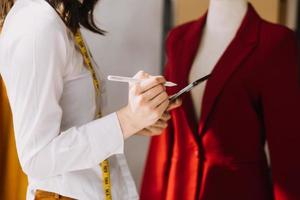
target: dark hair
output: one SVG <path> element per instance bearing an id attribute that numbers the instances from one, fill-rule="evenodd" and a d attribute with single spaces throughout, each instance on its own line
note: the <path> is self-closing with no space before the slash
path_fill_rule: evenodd
<path id="1" fill-rule="evenodd" d="M 14 0 L 1 0 L 0 5 L 0 33 L 3 25 L 4 21 L 4 20 L 7 14 L 13 5 L 14 4 Z"/>
<path id="2" fill-rule="evenodd" d="M 83 0 L 82 3 L 77 0 L 45 0 L 57 11 L 62 6 L 64 11 L 60 14 L 67 27 L 75 34 L 80 27 L 80 25 L 93 32 L 102 35 L 104 35 L 106 32 L 98 27 L 95 22 L 94 20 L 94 16 L 93 14 L 95 6 L 99 0 Z"/>
<path id="3" fill-rule="evenodd" d="M 80 26 L 80 25 L 95 33 L 102 35 L 104 35 L 106 32 L 98 27 L 95 23 L 93 14 L 95 5 L 100 0 L 83 0 L 82 3 L 77 0 L 46 0 L 59 14 L 66 25 L 74 34 L 76 33 Z M 7 14 L 13 5 L 15 0 L 0 0 L 0 32 L 2 27 L 4 20 Z M 58 10 L 62 7 L 64 11 L 60 14 Z"/>

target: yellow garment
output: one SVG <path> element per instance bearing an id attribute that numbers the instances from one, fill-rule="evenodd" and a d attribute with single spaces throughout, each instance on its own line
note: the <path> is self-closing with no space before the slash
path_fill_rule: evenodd
<path id="1" fill-rule="evenodd" d="M 19 163 L 16 150 L 16 146 L 14 136 L 12 118 L 10 108 L 7 97 L 4 83 L 3 82 L 0 75 L 0 200 L 21 200 L 26 199 L 27 181 L 27 176 L 23 173 Z"/>

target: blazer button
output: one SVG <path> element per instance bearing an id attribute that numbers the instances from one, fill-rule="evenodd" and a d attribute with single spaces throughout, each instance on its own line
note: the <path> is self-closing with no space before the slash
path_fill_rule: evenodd
<path id="1" fill-rule="evenodd" d="M 194 154 L 197 158 L 199 156 L 199 152 L 200 151 L 196 150 L 195 149 Z"/>

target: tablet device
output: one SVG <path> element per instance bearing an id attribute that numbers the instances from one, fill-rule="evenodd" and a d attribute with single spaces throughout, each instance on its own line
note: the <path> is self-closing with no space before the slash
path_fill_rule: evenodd
<path id="1" fill-rule="evenodd" d="M 169 99 L 171 102 L 174 101 L 180 97 L 184 94 L 188 93 L 190 91 L 195 87 L 201 83 L 207 80 L 208 80 L 208 78 L 212 75 L 208 74 L 210 75 L 207 75 L 195 81 L 188 85 L 184 88 L 175 94 L 169 97 Z"/>

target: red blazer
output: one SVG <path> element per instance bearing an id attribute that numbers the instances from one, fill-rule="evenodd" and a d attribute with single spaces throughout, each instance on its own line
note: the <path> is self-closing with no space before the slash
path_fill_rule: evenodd
<path id="1" fill-rule="evenodd" d="M 172 119 L 168 127 L 161 136 L 154 137 L 151 144 L 141 192 L 141 200 L 296 200 L 300 200 L 300 159 L 299 155 L 300 149 L 300 82 L 296 38 L 293 32 L 284 27 L 267 22 L 261 19 L 250 4 L 247 14 L 236 36 L 214 69 L 211 77 L 208 81 L 203 101 L 201 121 L 196 121 L 190 93 L 184 97 L 182 107 L 172 111 Z M 171 94 L 188 84 L 189 72 L 197 51 L 206 19 L 205 15 L 199 20 L 188 23 L 174 29 L 169 35 L 167 42 L 167 52 L 168 60 L 165 74 L 167 79 L 180 84 L 178 88 L 167 90 Z M 271 161 L 271 168 L 269 168 L 264 148 L 266 141 L 269 145 Z"/>

